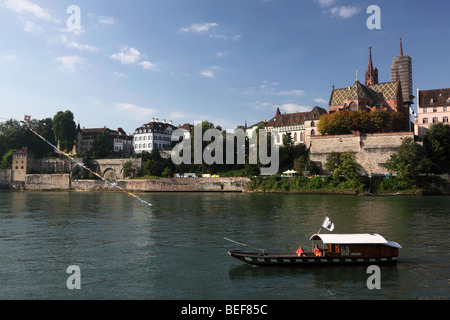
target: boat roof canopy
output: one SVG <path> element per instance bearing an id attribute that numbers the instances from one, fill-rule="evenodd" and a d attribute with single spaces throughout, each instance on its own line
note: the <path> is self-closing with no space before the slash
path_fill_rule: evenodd
<path id="1" fill-rule="evenodd" d="M 386 240 L 385 238 L 378 234 L 372 233 L 363 233 L 361 234 L 315 234 L 311 236 L 310 240 L 321 240 L 325 244 L 384 244 L 389 246 L 398 248 L 402 248 L 398 243 Z"/>

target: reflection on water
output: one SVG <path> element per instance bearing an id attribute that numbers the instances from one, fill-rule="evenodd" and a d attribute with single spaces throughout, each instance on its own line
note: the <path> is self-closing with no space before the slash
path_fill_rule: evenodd
<path id="1" fill-rule="evenodd" d="M 383 197 L 304 195 L 214 193 L 147 193 L 139 196 L 155 205 L 151 209 L 122 193 L 4 193 L 0 194 L 0 279 L 1 284 L 0 299 L 287 299 L 448 299 L 449 260 L 447 236 L 449 197 Z M 245 243 L 250 243 L 270 251 L 295 251 L 299 244 L 311 249 L 310 236 L 318 231 L 325 216 L 330 216 L 336 225 L 335 233 L 358 232 L 376 232 L 402 245 L 398 264 L 381 266 L 381 290 L 369 290 L 365 284 L 369 275 L 365 265 L 349 266 L 257 267 L 245 264 L 228 256 L 227 250 L 247 249 L 222 239 L 226 237 Z M 66 289 L 67 267 L 75 264 L 81 268 L 82 289 L 76 292 Z"/>

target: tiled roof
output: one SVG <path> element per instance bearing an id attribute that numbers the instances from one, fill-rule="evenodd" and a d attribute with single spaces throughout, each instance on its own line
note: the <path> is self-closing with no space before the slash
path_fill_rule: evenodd
<path id="1" fill-rule="evenodd" d="M 331 96 L 329 105 L 333 106 L 338 105 L 342 105 L 348 100 L 362 99 L 378 101 L 382 100 L 393 99 L 397 98 L 398 91 L 400 83 L 398 82 L 389 82 L 381 83 L 373 85 L 366 86 L 362 84 L 357 80 L 356 80 L 352 87 L 345 88 L 339 89 L 334 89 Z"/>
<path id="2" fill-rule="evenodd" d="M 278 109 L 275 117 L 270 120 L 266 123 L 266 127 L 284 127 L 289 126 L 302 125 L 307 120 L 319 120 L 322 115 L 328 113 L 325 109 L 315 106 L 312 111 L 306 112 L 299 112 L 286 114 L 281 114 Z"/>
<path id="3" fill-rule="evenodd" d="M 450 88 L 445 88 L 447 89 L 441 89 L 427 90 L 419 91 L 419 107 L 423 108 L 423 107 L 446 106 L 450 106 Z"/>

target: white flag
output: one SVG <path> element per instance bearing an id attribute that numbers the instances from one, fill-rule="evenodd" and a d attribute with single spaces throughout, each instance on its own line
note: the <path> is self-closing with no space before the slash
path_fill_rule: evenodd
<path id="1" fill-rule="evenodd" d="M 322 227 L 330 231 L 333 231 L 334 229 L 334 224 L 330 218 L 328 217 L 326 217 L 322 225 Z"/>

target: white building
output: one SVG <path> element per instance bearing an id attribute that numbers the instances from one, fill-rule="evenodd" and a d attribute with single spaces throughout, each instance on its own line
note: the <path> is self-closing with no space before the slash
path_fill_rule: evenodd
<path id="1" fill-rule="evenodd" d="M 268 121 L 263 121 L 247 129 L 250 134 L 260 125 L 264 126 L 265 130 L 269 132 L 274 136 L 275 142 L 278 146 L 282 146 L 285 135 L 289 133 L 291 134 L 292 141 L 294 145 L 305 144 L 308 149 L 310 146 L 310 137 L 319 134 L 317 127 L 321 116 L 327 113 L 325 109 L 315 106 L 310 112 L 300 112 L 285 114 L 287 113 L 282 114 L 278 107 L 275 117 Z"/>
<path id="2" fill-rule="evenodd" d="M 171 138 L 172 134 L 177 128 L 172 125 L 172 121 L 163 120 L 160 122 L 158 118 L 153 118 L 152 121 L 136 129 L 134 135 L 134 147 L 135 153 L 140 153 L 144 151 L 151 152 L 153 148 L 157 148 L 162 151 L 163 149 L 171 148 L 172 144 Z"/>
<path id="3" fill-rule="evenodd" d="M 450 88 L 445 89 L 421 90 L 417 89 L 418 102 L 417 111 L 417 116 L 415 119 L 415 135 L 422 138 L 425 137 L 430 125 L 441 122 L 445 124 L 449 124 L 450 110 Z"/>

